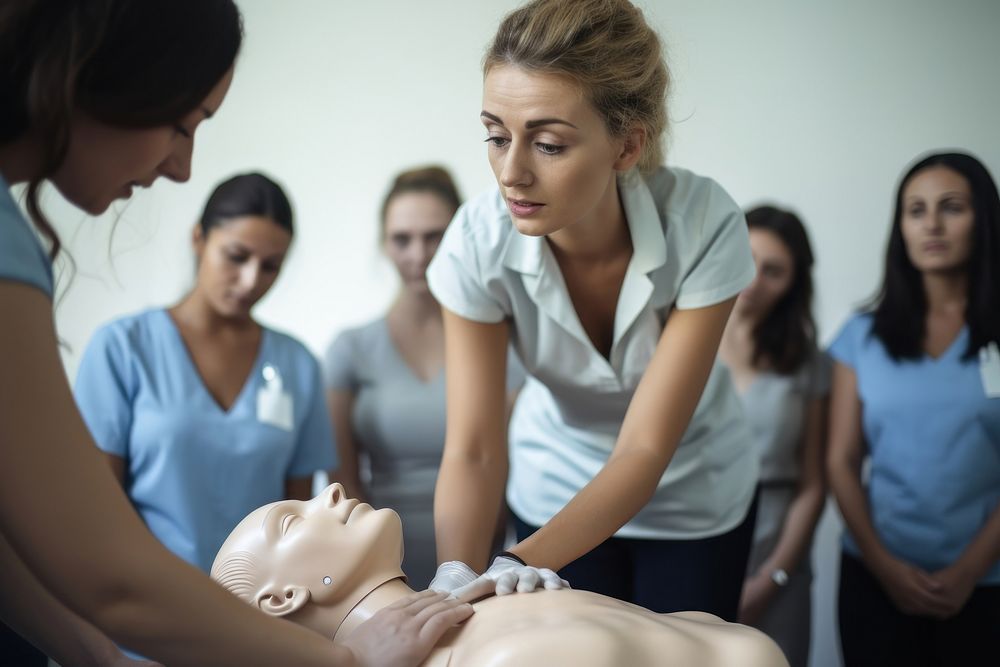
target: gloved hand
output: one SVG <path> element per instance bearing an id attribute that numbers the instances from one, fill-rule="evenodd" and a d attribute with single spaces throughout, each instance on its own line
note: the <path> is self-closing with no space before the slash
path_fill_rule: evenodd
<path id="1" fill-rule="evenodd" d="M 461 561 L 448 561 L 439 565 L 433 578 L 428 586 L 429 589 L 450 594 L 456 590 L 471 583 L 476 580 L 478 576 L 474 570 Z"/>
<path id="2" fill-rule="evenodd" d="M 451 594 L 460 600 L 469 602 L 494 593 L 499 596 L 519 592 L 524 593 L 533 591 L 541 587 L 550 590 L 570 587 L 568 582 L 562 579 L 552 570 L 524 565 L 516 560 L 507 556 L 500 555 L 496 557 L 485 573 L 472 581 L 452 590 Z"/>

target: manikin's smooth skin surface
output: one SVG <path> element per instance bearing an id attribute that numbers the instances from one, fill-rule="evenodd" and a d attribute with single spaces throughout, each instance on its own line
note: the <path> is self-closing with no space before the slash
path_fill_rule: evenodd
<path id="1" fill-rule="evenodd" d="M 401 570 L 402 534 L 398 515 L 387 509 L 378 510 L 345 496 L 342 485 L 333 484 L 309 502 L 287 500 L 266 505 L 251 513 L 236 527 L 218 553 L 211 575 L 227 589 L 266 613 L 302 624 L 328 637 L 343 636 L 380 609 L 412 593 Z M 640 607 L 590 592 L 565 589 L 487 598 L 475 603 L 475 613 L 468 621 L 445 634 L 423 665 L 458 667 L 549 667 L 554 664 L 584 664 L 597 667 L 681 665 L 787 666 L 779 647 L 761 632 L 699 611 L 659 615 Z"/>

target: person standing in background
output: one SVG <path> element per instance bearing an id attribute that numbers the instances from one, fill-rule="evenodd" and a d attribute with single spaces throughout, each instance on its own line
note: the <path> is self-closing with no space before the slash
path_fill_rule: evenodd
<path id="1" fill-rule="evenodd" d="M 312 473 L 333 467 L 336 455 L 317 362 L 302 342 L 256 322 L 251 310 L 277 280 L 293 238 L 293 215 L 290 201 L 278 183 L 258 172 L 231 176 L 213 190 L 192 233 L 197 270 L 196 284 L 180 302 L 169 309 L 157 308 L 121 318 L 97 330 L 82 357 L 75 383 L 75 396 L 84 420 L 140 516 L 154 535 L 174 553 L 207 573 L 227 533 L 254 507 L 286 498 L 307 499 L 312 495 Z"/>
<path id="2" fill-rule="evenodd" d="M 824 456 L 830 375 L 830 359 L 817 348 L 812 308 L 814 255 L 804 226 L 795 214 L 772 206 L 759 206 L 746 213 L 751 248 L 756 267 L 756 278 L 738 297 L 721 341 L 719 356 L 729 369 L 750 427 L 751 443 L 761 462 L 759 503 L 752 548 L 740 604 L 739 622 L 759 627 L 777 641 L 793 667 L 805 667 L 808 661 L 811 629 L 811 587 L 810 546 L 825 500 Z"/>
<path id="3" fill-rule="evenodd" d="M 433 497 L 445 436 L 444 338 L 440 306 L 428 289 L 425 272 L 454 213 L 462 202 L 451 175 L 438 165 L 404 171 L 396 176 L 381 206 L 381 246 L 398 273 L 402 287 L 385 316 L 339 334 L 327 351 L 324 370 L 329 407 L 334 427 L 341 466 L 330 473 L 330 480 L 342 483 L 350 497 L 398 511 L 404 523 L 404 566 L 411 587 L 426 588 L 436 569 L 433 511 Z M 523 380 L 514 361 L 508 371 L 508 388 L 512 390 Z"/>
<path id="4" fill-rule="evenodd" d="M 970 154 L 932 153 L 913 164 L 902 177 L 897 190 L 882 287 L 869 310 L 850 317 L 828 349 L 834 359 L 828 460 L 829 482 L 845 522 L 839 586 L 839 620 L 842 651 L 846 665 L 993 665 L 997 655 L 996 633 L 1000 625 L 1000 273 L 1000 199 L 995 182 L 983 164 Z"/>

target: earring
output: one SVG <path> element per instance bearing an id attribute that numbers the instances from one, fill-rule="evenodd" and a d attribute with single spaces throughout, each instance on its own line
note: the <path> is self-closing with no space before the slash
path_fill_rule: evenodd
<path id="1" fill-rule="evenodd" d="M 330 576 L 324 576 L 322 581 L 324 585 L 330 585 L 332 584 L 332 580 Z"/>

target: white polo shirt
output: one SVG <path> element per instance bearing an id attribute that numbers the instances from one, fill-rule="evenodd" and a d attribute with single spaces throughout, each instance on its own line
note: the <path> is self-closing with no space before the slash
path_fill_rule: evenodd
<path id="1" fill-rule="evenodd" d="M 610 361 L 596 350 L 579 321 L 557 263 L 544 237 L 525 236 L 516 231 L 499 190 L 495 188 L 461 206 L 428 270 L 429 288 L 444 307 L 467 319 L 482 322 L 510 321 L 511 341 L 530 376 L 521 393 L 510 424 L 510 471 L 506 496 L 511 509 L 529 524 L 542 525 L 560 510 L 601 470 L 613 449 L 630 400 L 654 352 L 670 310 L 706 307 L 734 296 L 753 279 L 754 269 L 743 212 L 716 182 L 682 169 L 662 167 L 646 178 L 633 173 L 619 179 L 619 190 L 633 243 L 633 256 L 628 266 L 617 305 Z M 758 474 L 758 460 L 751 449 L 741 407 L 725 368 L 717 361 L 689 425 L 651 501 L 615 534 L 621 537 L 691 539 L 721 534 L 741 523 L 752 500 Z"/>

